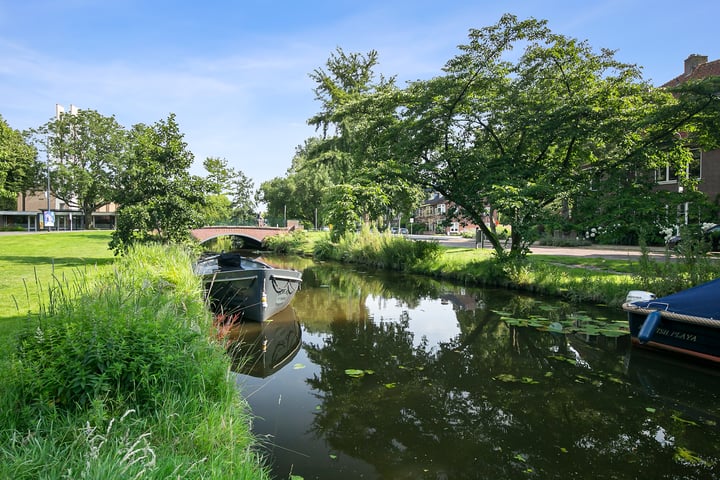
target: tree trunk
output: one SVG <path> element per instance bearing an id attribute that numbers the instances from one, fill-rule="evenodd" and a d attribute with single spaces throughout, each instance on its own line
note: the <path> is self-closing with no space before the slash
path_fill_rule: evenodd
<path id="1" fill-rule="evenodd" d="M 94 229 L 94 219 L 92 215 L 92 210 L 88 209 L 83 209 L 84 225 L 85 223 L 84 228 L 87 229 Z"/>
<path id="2" fill-rule="evenodd" d="M 498 257 L 502 257 L 504 254 L 504 250 L 502 245 L 501 245 L 496 233 L 490 230 L 486 224 L 482 221 L 478 222 L 478 226 L 484 234 L 487 239 L 491 244 L 496 253 L 497 253 Z"/>

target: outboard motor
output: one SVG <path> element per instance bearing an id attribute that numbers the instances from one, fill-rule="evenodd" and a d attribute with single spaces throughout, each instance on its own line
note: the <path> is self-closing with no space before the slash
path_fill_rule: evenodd
<path id="1" fill-rule="evenodd" d="M 656 295 L 650 292 L 637 290 L 632 290 L 628 292 L 624 303 L 632 303 L 640 301 L 650 301 L 656 299 Z"/>

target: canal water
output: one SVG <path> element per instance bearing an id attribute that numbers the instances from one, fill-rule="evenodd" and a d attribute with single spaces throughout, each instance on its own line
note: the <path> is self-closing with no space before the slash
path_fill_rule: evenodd
<path id="1" fill-rule="evenodd" d="M 303 283 L 290 308 L 265 325 L 240 325 L 229 334 L 238 388 L 253 409 L 253 426 L 275 478 L 320 479 L 710 479 L 720 477 L 720 378 L 713 368 L 632 348 L 625 329 L 625 316 L 620 310 L 588 305 L 579 306 L 508 290 L 471 288 L 427 278 L 354 269 L 345 265 L 315 264 L 306 260 L 271 259 L 271 263 L 303 269 Z"/>

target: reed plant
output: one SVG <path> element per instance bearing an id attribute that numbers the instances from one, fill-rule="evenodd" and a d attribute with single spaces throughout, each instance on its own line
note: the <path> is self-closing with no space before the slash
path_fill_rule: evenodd
<path id="1" fill-rule="evenodd" d="M 180 247 L 141 246 L 118 261 L 110 273 L 81 284 L 80 291 L 59 287 L 35 322 L 27 325 L 10 357 L 3 359 L 5 375 L 0 391 L 0 478 L 267 478 L 249 428 L 249 409 L 238 393 L 223 347 L 214 340 L 211 317 L 204 303 L 199 279 L 192 272 L 190 255 Z"/>
<path id="2" fill-rule="evenodd" d="M 410 271 L 418 264 L 436 259 L 440 256 L 442 249 L 437 242 L 416 242 L 410 241 L 401 236 L 391 234 L 387 232 L 382 233 L 363 227 L 360 232 L 349 232 L 342 236 L 337 242 L 333 242 L 329 234 L 314 242 L 314 257 L 323 260 L 331 260 L 402 271 Z"/>

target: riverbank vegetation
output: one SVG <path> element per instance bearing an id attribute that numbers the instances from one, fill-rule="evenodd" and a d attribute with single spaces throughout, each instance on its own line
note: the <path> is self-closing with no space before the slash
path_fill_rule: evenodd
<path id="1" fill-rule="evenodd" d="M 178 247 L 143 246 L 132 249 L 105 271 L 92 278 L 52 276 L 47 290 L 51 293 L 35 311 L 28 313 L 17 335 L 6 335 L 6 343 L 14 348 L 0 359 L 4 373 L 0 394 L 0 478 L 56 478 L 267 478 L 252 436 L 247 405 L 238 394 L 223 347 L 217 342 L 197 277 L 192 273 L 190 256 Z"/>
<path id="2" fill-rule="evenodd" d="M 579 302 L 591 302 L 615 306 L 621 305 L 628 291 L 636 289 L 652 291 L 658 295 L 665 295 L 716 278 L 720 275 L 720 263 L 701 249 L 688 245 L 676 255 L 666 251 L 663 257 L 652 257 L 647 249 L 642 249 L 642 254 L 637 260 L 629 259 L 618 260 L 530 254 L 525 258 L 508 259 L 494 254 L 494 250 L 467 248 L 446 248 L 434 242 L 409 240 L 399 236 L 377 232 L 366 228 L 356 233 L 347 233 L 334 242 L 330 233 L 300 231 L 267 239 L 267 246 L 276 252 L 312 256 L 319 260 L 329 260 L 389 269 L 449 279 L 480 286 L 497 286 L 556 296 Z"/>

